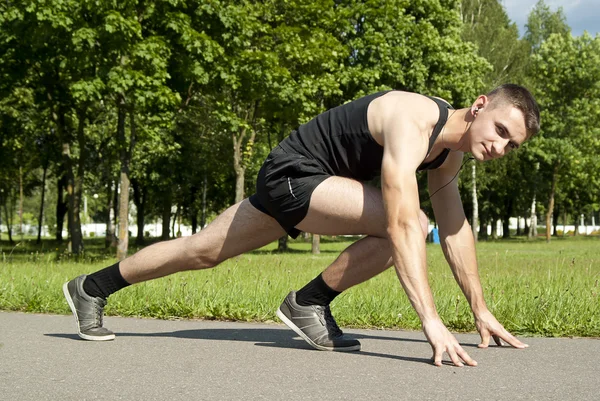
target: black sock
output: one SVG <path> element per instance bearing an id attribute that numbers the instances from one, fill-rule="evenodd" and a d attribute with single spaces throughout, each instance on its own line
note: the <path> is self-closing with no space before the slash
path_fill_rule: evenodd
<path id="1" fill-rule="evenodd" d="M 89 296 L 96 297 L 100 297 L 106 299 L 110 295 L 115 292 L 130 285 L 122 276 L 119 269 L 119 261 L 113 265 L 87 276 L 83 284 L 83 289 Z"/>
<path id="2" fill-rule="evenodd" d="M 330 304 L 336 296 L 341 293 L 330 288 L 324 281 L 321 273 L 319 275 L 296 293 L 296 302 L 302 306 L 317 305 L 326 306 Z"/>

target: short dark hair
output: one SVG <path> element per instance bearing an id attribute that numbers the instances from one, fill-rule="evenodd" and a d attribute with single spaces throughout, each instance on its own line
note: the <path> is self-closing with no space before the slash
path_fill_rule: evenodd
<path id="1" fill-rule="evenodd" d="M 498 86 L 486 95 L 490 101 L 490 103 L 495 105 L 506 104 L 510 104 L 522 112 L 525 120 L 525 124 L 527 132 L 527 138 L 528 138 L 540 131 L 540 116 L 539 107 L 534 97 L 525 87 L 514 84 L 503 84 L 505 85 Z"/>

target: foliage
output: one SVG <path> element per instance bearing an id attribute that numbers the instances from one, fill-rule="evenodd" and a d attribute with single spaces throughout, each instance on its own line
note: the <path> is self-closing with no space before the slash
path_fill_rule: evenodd
<path id="1" fill-rule="evenodd" d="M 59 228 L 68 209 L 70 238 L 76 238 L 83 199 L 88 199 L 89 213 L 97 221 L 109 222 L 111 209 L 118 216 L 115 192 L 120 190 L 119 173 L 125 167 L 132 182 L 136 213 L 147 219 L 172 219 L 176 209 L 185 222 L 197 225 L 253 191 L 255 175 L 268 152 L 292 130 L 324 110 L 377 90 L 395 88 L 443 97 L 457 107 L 468 106 L 476 96 L 503 82 L 523 83 L 535 90 L 543 109 L 543 132 L 515 156 L 479 166 L 477 182 L 482 220 L 489 221 L 527 214 L 533 195 L 546 204 L 555 165 L 560 166 L 556 204 L 571 215 L 598 212 L 599 165 L 593 156 L 598 150 L 598 40 L 587 36 L 572 38 L 562 9 L 554 12 L 540 1 L 530 14 L 523 39 L 497 0 L 391 0 L 386 2 L 349 0 L 285 1 L 214 0 L 208 1 L 153 0 L 148 2 L 95 0 L 38 2 L 30 0 L 0 4 L 0 206 L 5 220 L 14 223 L 19 191 L 19 170 L 24 176 L 25 211 L 37 219 L 43 168 L 49 169 L 44 223 Z M 464 190 L 466 209 L 472 206 Z M 527 174 L 539 165 L 539 174 Z M 468 179 L 460 187 L 470 189 Z"/>

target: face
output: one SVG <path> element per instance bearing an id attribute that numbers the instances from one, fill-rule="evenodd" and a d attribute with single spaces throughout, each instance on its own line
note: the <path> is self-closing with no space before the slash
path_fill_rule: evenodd
<path id="1" fill-rule="evenodd" d="M 471 111 L 475 116 L 473 121 L 468 131 L 468 143 L 469 149 L 464 149 L 471 153 L 476 160 L 481 161 L 485 161 L 499 158 L 518 148 L 527 138 L 524 116 L 521 111 L 511 105 L 500 105 L 491 107 L 486 98 L 485 101 L 474 105 Z M 475 110 L 479 107 L 479 111 Z"/>

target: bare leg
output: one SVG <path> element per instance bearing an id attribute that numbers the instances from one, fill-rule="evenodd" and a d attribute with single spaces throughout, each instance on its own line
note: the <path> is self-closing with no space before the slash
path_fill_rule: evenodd
<path id="1" fill-rule="evenodd" d="M 120 262 L 119 268 L 124 279 L 131 284 L 162 277 L 174 273 L 186 270 L 201 269 L 214 267 L 227 259 L 258 248 L 268 244 L 285 234 L 283 228 L 271 217 L 254 208 L 246 198 L 241 202 L 231 207 L 221 214 L 207 227 L 191 237 L 184 237 L 169 241 L 161 242 L 145 248 Z"/>
<path id="2" fill-rule="evenodd" d="M 384 271 L 393 264 L 391 246 L 387 238 L 386 227 L 386 219 L 381 190 L 353 180 L 340 177 L 331 177 L 319 185 L 313 193 L 308 214 L 305 218 L 297 227 L 301 230 L 314 233 L 335 235 L 342 234 L 366 234 L 367 236 L 348 247 L 338 257 L 323 273 L 323 279 L 329 287 L 340 292 L 365 281 Z M 427 218 L 421 210 L 420 217 L 424 235 L 427 236 Z M 335 203 L 330 201 L 336 199 Z"/>
<path id="3" fill-rule="evenodd" d="M 274 219 L 254 208 L 247 199 L 227 209 L 205 229 L 193 236 L 156 244 L 148 247 L 122 261 L 118 265 L 109 267 L 98 272 L 107 276 L 108 290 L 99 294 L 86 292 L 85 284 L 90 276 L 82 275 L 64 284 L 63 292 L 76 320 L 78 333 L 81 338 L 94 341 L 107 341 L 115 338 L 114 333 L 102 326 L 103 309 L 106 304 L 106 297 L 118 289 L 124 279 L 130 284 L 165 276 L 179 271 L 214 267 L 224 260 L 267 244 L 282 236 L 285 232 Z M 120 283 L 114 283 L 112 275 L 116 266 L 122 278 L 118 277 Z"/>
<path id="4" fill-rule="evenodd" d="M 360 342 L 343 334 L 335 322 L 328 305 L 334 295 L 330 293 L 326 287 L 341 292 L 380 273 L 392 264 L 390 243 L 387 237 L 386 218 L 380 190 L 353 180 L 340 177 L 329 177 L 316 188 L 311 197 L 309 210 L 305 218 L 296 227 L 301 230 L 318 234 L 366 234 L 367 236 L 353 244 L 341 253 L 337 259 L 324 271 L 322 275 L 309 283 L 299 292 L 291 292 L 280 307 L 277 314 L 288 326 L 315 348 L 324 350 L 347 351 L 355 351 L 360 349 Z"/>

